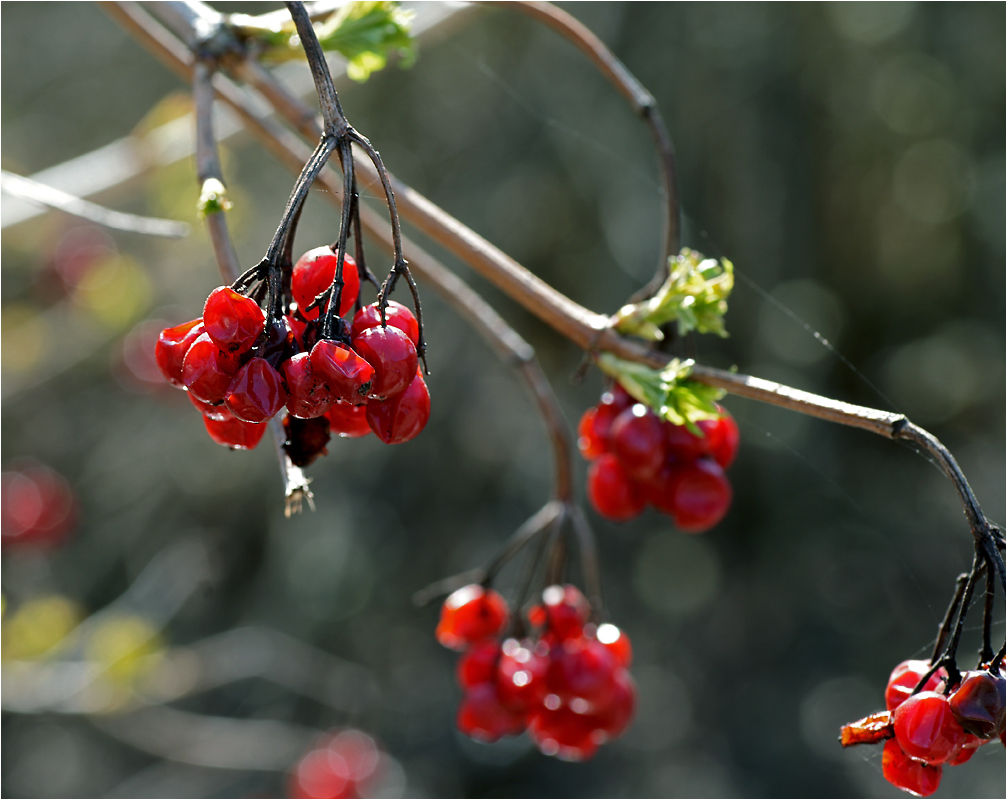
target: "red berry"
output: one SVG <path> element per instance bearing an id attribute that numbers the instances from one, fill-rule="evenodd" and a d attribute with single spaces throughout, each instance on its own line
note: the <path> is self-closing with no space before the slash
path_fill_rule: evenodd
<path id="1" fill-rule="evenodd" d="M 708 435 L 710 439 L 709 449 L 712 457 L 722 468 L 726 469 L 734 462 L 740 443 L 740 434 L 737 424 L 731 415 L 725 410 L 721 409 L 722 416 L 716 422 L 716 433 L 712 432 Z M 703 421 L 697 425 L 706 432 Z"/>
<path id="2" fill-rule="evenodd" d="M 932 795 L 938 788 L 942 773 L 941 766 L 934 767 L 912 759 L 904 753 L 896 739 L 886 741 L 882 755 L 882 768 L 884 777 L 895 786 L 918 796 L 925 797 Z"/>
<path id="3" fill-rule="evenodd" d="M 897 707 L 893 714 L 893 721 L 895 737 L 903 751 L 910 757 L 932 764 L 940 764 L 955 756 L 966 738 L 966 733 L 955 718 L 947 698 L 935 692 L 922 692 L 908 698 Z"/>
<path id="4" fill-rule="evenodd" d="M 385 399 L 372 399 L 368 401 L 365 412 L 368 424 L 377 437 L 387 444 L 400 444 L 415 438 L 425 427 L 430 415 L 430 396 L 423 377 L 417 373 L 406 390 Z"/>
<path id="5" fill-rule="evenodd" d="M 697 436 L 684 425 L 675 425 L 669 422 L 664 422 L 664 429 L 667 452 L 669 456 L 679 461 L 690 462 L 707 455 L 710 453 L 709 442 L 708 438 Z"/>
<path id="6" fill-rule="evenodd" d="M 497 666 L 502 656 L 501 645 L 494 640 L 488 640 L 477 644 L 465 653 L 458 663 L 456 673 L 459 685 L 466 689 L 482 684 L 492 683 L 496 680 Z"/>
<path id="7" fill-rule="evenodd" d="M 599 514 L 614 521 L 625 521 L 638 516 L 645 506 L 645 500 L 641 492 L 632 482 L 617 457 L 609 453 L 602 456 L 592 464 L 589 470 L 587 492 L 592 505 Z"/>
<path id="8" fill-rule="evenodd" d="M 307 466 L 314 462 L 319 456 L 327 453 L 326 446 L 330 438 L 329 425 L 326 416 L 309 419 L 301 419 L 287 414 L 282 421 L 286 435 L 286 439 L 283 445 L 284 450 L 296 466 L 303 467 Z"/>
<path id="9" fill-rule="evenodd" d="M 503 707 L 497 696 L 495 684 L 480 684 L 468 690 L 458 712 L 457 723 L 459 730 L 477 741 L 491 743 L 506 735 L 517 735 L 524 731 L 526 724 L 523 714 L 512 712 Z"/>
<path id="10" fill-rule="evenodd" d="M 160 333 L 155 349 L 155 358 L 160 371 L 169 383 L 180 388 L 184 388 L 182 377 L 183 363 L 186 354 L 189 348 L 199 335 L 203 333 L 202 320 L 198 319 L 174 327 L 165 329 Z"/>
<path id="11" fill-rule="evenodd" d="M 283 363 L 282 368 L 288 392 L 286 404 L 290 415 L 305 419 L 309 419 L 324 415 L 335 401 L 331 391 L 321 378 L 315 374 L 311 366 L 309 354 L 301 352 Z"/>
<path id="12" fill-rule="evenodd" d="M 238 450 L 249 450 L 255 448 L 264 434 L 267 426 L 265 423 L 248 423 L 233 417 L 226 420 L 215 420 L 204 415 L 203 419 L 207 431 L 212 440 L 219 444 Z"/>
<path id="13" fill-rule="evenodd" d="M 561 641 L 580 637 L 590 616 L 591 608 L 587 600 L 574 585 L 552 585 L 543 590 L 543 609 L 545 613 L 545 624 L 549 632 Z"/>
<path id="14" fill-rule="evenodd" d="M 75 526 L 77 519 L 77 504 L 72 490 L 66 480 L 58 473 L 50 468 L 38 465 L 3 473 L 0 485 L 0 526 L 3 546 L 51 547 L 62 543 Z"/>
<path id="15" fill-rule="evenodd" d="M 582 456 L 587 460 L 595 460 L 607 452 L 608 442 L 596 435 L 595 424 L 598 411 L 597 407 L 591 407 L 584 412 L 578 427 L 578 448 Z"/>
<path id="16" fill-rule="evenodd" d="M 234 417 L 224 404 L 213 405 L 205 403 L 197 398 L 189 392 L 185 392 L 193 406 L 205 416 L 216 421 L 223 421 Z"/>
<path id="17" fill-rule="evenodd" d="M 529 721 L 528 731 L 532 740 L 543 754 L 556 757 L 568 761 L 585 761 L 592 757 L 607 737 L 603 730 L 598 729 L 594 715 L 578 713 L 568 706 L 558 705 L 550 707 L 548 697 L 546 703 L 534 710 Z"/>
<path id="18" fill-rule="evenodd" d="M 320 311 L 318 307 L 307 311 L 308 306 L 321 294 L 328 291 L 334 282 L 338 259 L 336 255 L 330 247 L 322 246 L 309 251 L 300 257 L 294 267 L 291 279 L 291 292 L 302 316 L 309 321 L 319 318 Z M 342 275 L 344 284 L 340 298 L 339 316 L 344 316 L 353 306 L 359 294 L 360 282 L 355 260 L 347 254 L 344 259 Z"/>
<path id="19" fill-rule="evenodd" d="M 959 724 L 968 732 L 984 739 L 991 739 L 1004 729 L 1005 713 L 1005 681 L 1002 675 L 995 677 L 986 671 L 975 671 L 964 674 L 961 685 L 953 691 L 948 699 L 951 710 Z"/>
<path id="20" fill-rule="evenodd" d="M 366 405 L 353 405 L 339 401 L 333 404 L 326 414 L 332 433 L 345 438 L 357 438 L 367 435 L 372 432 L 366 416 Z"/>
<path id="21" fill-rule="evenodd" d="M 621 412 L 612 424 L 610 435 L 610 447 L 630 477 L 636 480 L 646 480 L 654 476 L 665 462 L 664 430 L 661 420 L 643 404 L 635 404 Z"/>
<path id="22" fill-rule="evenodd" d="M 280 374 L 263 358 L 253 358 L 240 368 L 234 378 L 225 402 L 228 408 L 234 416 L 246 422 L 255 423 L 265 422 L 271 418 L 283 407 L 287 399 Z"/>
<path id="23" fill-rule="evenodd" d="M 507 639 L 503 644 L 495 675 L 497 695 L 502 705 L 513 712 L 525 714 L 545 697 L 546 690 L 546 681 L 549 664 L 547 657 L 536 651 L 535 643 L 531 641 L 520 642 L 515 639 Z"/>
<path id="24" fill-rule="evenodd" d="M 384 328 L 376 327 L 367 329 L 360 334 L 353 337 L 353 349 L 374 368 L 374 378 L 368 393 L 370 397 L 381 398 L 389 397 L 404 391 L 416 375 L 418 364 L 418 359 L 415 347 L 407 335 L 397 328 L 391 327 Z"/>
<path id="25" fill-rule="evenodd" d="M 632 648 L 628 636 L 615 625 L 606 623 L 599 626 L 596 632 L 596 639 L 608 649 L 615 659 L 617 665 L 624 668 L 629 667 L 632 661 Z"/>
<path id="26" fill-rule="evenodd" d="M 409 309 L 395 301 L 389 301 L 386 310 L 386 325 L 400 329 L 417 347 L 419 340 L 419 327 L 416 318 Z M 381 326 L 381 319 L 378 304 L 375 303 L 364 307 L 357 311 L 352 321 L 352 337 L 358 336 L 368 329 Z"/>
<path id="27" fill-rule="evenodd" d="M 708 459 L 701 459 L 696 462 L 672 466 L 665 486 L 668 493 L 663 502 L 670 510 L 678 528 L 687 533 L 703 532 L 714 526 L 727 514 L 733 496 L 730 484 L 718 463 Z"/>
<path id="28" fill-rule="evenodd" d="M 295 314 L 284 315 L 284 320 L 290 330 L 293 334 L 299 349 L 303 351 L 307 351 L 311 349 L 305 345 L 305 335 L 308 323 L 300 318 Z"/>
<path id="29" fill-rule="evenodd" d="M 927 661 L 917 660 L 906 660 L 899 664 L 891 673 L 885 693 L 886 709 L 893 712 L 902 702 L 910 696 L 921 679 L 929 670 L 931 665 Z M 937 691 L 939 685 L 947 676 L 946 670 L 942 666 L 927 682 L 920 691 Z"/>
<path id="30" fill-rule="evenodd" d="M 548 691 L 573 707 L 579 714 L 605 707 L 615 691 L 614 680 L 617 667 L 614 655 L 597 640 L 581 637 L 576 639 L 570 639 L 554 646 L 551 652 L 547 681 Z M 576 700 L 585 700 L 587 705 L 577 704 Z"/>
<path id="31" fill-rule="evenodd" d="M 321 340 L 315 344 L 310 353 L 310 364 L 314 373 L 323 380 L 336 398 L 353 402 L 361 399 L 369 390 L 374 378 L 374 367 L 348 346 L 329 340 Z"/>
<path id="32" fill-rule="evenodd" d="M 598 720 L 602 729 L 609 738 L 613 739 L 621 735 L 628 727 L 631 721 L 635 710 L 636 692 L 635 685 L 627 669 L 620 669 L 616 671 L 613 684 L 614 688 L 612 696 L 607 706 L 598 712 Z"/>
<path id="33" fill-rule="evenodd" d="M 233 354 L 245 352 L 254 344 L 264 329 L 265 317 L 261 309 L 255 301 L 236 292 L 227 286 L 219 287 L 211 292 L 206 301 L 203 313 L 203 322 L 205 331 L 219 348 Z"/>
<path id="34" fill-rule="evenodd" d="M 204 332 L 191 345 L 183 361 L 182 377 L 184 386 L 198 399 L 211 404 L 220 403 L 226 398 L 232 379 L 239 366 L 237 360 L 227 354 Z"/>
<path id="35" fill-rule="evenodd" d="M 621 411 L 637 402 L 620 384 L 614 383 L 610 391 L 604 392 L 600 402 L 611 404 Z"/>
<path id="36" fill-rule="evenodd" d="M 451 649 L 462 650 L 475 643 L 499 635 L 506 626 L 509 616 L 509 610 L 506 602 L 502 596 L 494 590 L 485 588 L 477 584 L 471 584 L 455 591 L 445 601 L 442 607 L 440 620 L 436 630 L 436 638 L 442 645 Z"/>
<path id="37" fill-rule="evenodd" d="M 986 743 L 986 740 L 967 732 L 966 738 L 957 755 L 954 755 L 945 763 L 950 766 L 957 766 L 966 763 L 975 753 L 977 749 Z"/>

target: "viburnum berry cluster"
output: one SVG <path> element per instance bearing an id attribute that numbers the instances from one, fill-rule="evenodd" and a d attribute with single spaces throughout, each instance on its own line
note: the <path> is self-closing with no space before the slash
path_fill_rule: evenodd
<path id="1" fill-rule="evenodd" d="M 418 435 L 430 416 L 430 396 L 418 365 L 419 324 L 410 310 L 390 300 L 383 314 L 378 302 L 358 309 L 350 322 L 340 319 L 359 303 L 360 278 L 354 258 L 345 255 L 341 290 L 333 293 L 339 259 L 331 247 L 319 247 L 304 254 L 293 267 L 290 277 L 291 303 L 267 326 L 267 315 L 255 300 L 229 287 L 219 287 L 208 295 L 201 318 L 162 331 L 156 346 L 156 361 L 168 383 L 187 390 L 190 401 L 201 412 L 208 433 L 215 442 L 236 449 L 252 449 L 261 441 L 268 420 L 285 409 L 286 451 L 295 465 L 305 466 L 324 453 L 331 434 L 353 438 L 373 433 L 388 445 L 406 442 Z M 323 323 L 338 318 L 337 335 L 326 335 Z"/>
<path id="2" fill-rule="evenodd" d="M 886 710 L 845 726 L 840 740 L 844 746 L 886 740 L 882 756 L 882 770 L 885 778 L 895 786 L 917 796 L 929 796 L 939 788 L 944 766 L 958 766 L 968 761 L 980 747 L 998 738 L 1004 743 L 1005 727 L 1005 672 L 1004 657 L 1002 652 L 991 662 L 951 680 L 946 668 L 921 660 L 904 660 L 891 673 L 885 693 Z"/>
<path id="3" fill-rule="evenodd" d="M 587 493 L 592 505 L 599 514 L 611 520 L 624 521 L 638 516 L 648 504 L 673 518 L 677 527 L 688 534 L 702 532 L 716 525 L 729 510 L 733 491 L 724 471 L 734 461 L 739 445 L 739 430 L 732 416 L 718 405 L 716 418 L 696 421 L 694 433 L 687 425 L 677 425 L 662 419 L 644 404 L 637 402 L 617 383 L 580 418 L 578 446 L 582 455 L 592 463 L 588 473 Z"/>
<path id="4" fill-rule="evenodd" d="M 457 667 L 457 679 L 465 695 L 457 715 L 458 729 L 480 742 L 493 742 L 507 735 L 527 733 L 542 753 L 575 762 L 591 758 L 602 744 L 623 734 L 632 719 L 636 690 L 628 669 L 633 654 L 627 635 L 614 625 L 591 623 L 591 607 L 582 593 L 573 585 L 551 585 L 542 592 L 542 602 L 531 607 L 526 618 L 512 619 L 507 602 L 498 592 L 476 583 L 455 590 L 444 602 L 435 636 L 443 646 L 465 652 Z"/>

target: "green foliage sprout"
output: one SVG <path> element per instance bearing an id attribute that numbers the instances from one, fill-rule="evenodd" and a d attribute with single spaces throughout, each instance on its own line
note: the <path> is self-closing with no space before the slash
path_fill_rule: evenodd
<path id="1" fill-rule="evenodd" d="M 659 371 L 641 364 L 623 359 L 606 352 L 597 357 L 597 366 L 606 374 L 616 379 L 632 397 L 650 408 L 660 417 L 676 425 L 685 425 L 692 433 L 701 437 L 704 435 L 695 423 L 705 419 L 715 419 L 721 414 L 714 403 L 725 395 L 723 390 L 687 379 L 694 361 L 672 359 L 664 369 Z"/>
<path id="2" fill-rule="evenodd" d="M 706 259 L 698 252 L 684 248 L 678 256 L 669 259 L 669 277 L 653 297 L 638 303 L 626 305 L 613 316 L 613 327 L 622 334 L 636 336 L 652 341 L 662 340 L 665 336 L 659 328 L 673 321 L 677 322 L 680 336 L 694 330 L 703 333 L 713 333 L 723 337 L 728 336 L 723 323 L 723 317 L 727 310 L 727 300 L 734 286 L 733 264 L 726 259 Z"/>
<path id="3" fill-rule="evenodd" d="M 416 60 L 416 43 L 411 34 L 412 12 L 400 8 L 398 3 L 390 0 L 356 0 L 342 6 L 315 29 L 321 47 L 325 50 L 336 50 L 347 59 L 347 74 L 353 80 L 364 83 L 373 72 L 385 68 L 392 52 L 400 53 L 402 67 L 410 67 Z M 286 60 L 304 56 L 292 21 L 288 19 L 277 26 L 271 16 L 251 17 L 235 15 L 232 19 L 241 35 L 260 42 L 265 46 L 263 57 L 273 60 Z"/>

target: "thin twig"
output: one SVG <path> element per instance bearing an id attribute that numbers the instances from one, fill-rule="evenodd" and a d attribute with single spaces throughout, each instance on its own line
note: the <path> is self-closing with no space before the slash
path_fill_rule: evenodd
<path id="1" fill-rule="evenodd" d="M 111 229 L 147 235 L 171 238 L 183 238 L 189 235 L 191 228 L 187 223 L 141 216 L 113 210 L 27 178 L 4 170 L 0 172 L 0 188 L 13 196 L 60 210 Z"/>

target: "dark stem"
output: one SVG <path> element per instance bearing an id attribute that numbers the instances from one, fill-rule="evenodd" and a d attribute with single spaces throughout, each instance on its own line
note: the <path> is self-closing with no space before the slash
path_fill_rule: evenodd
<path id="1" fill-rule="evenodd" d="M 956 580 L 956 588 L 951 602 L 948 607 L 944 618 L 940 626 L 939 631 L 929 662 L 934 664 L 943 650 L 953 621 L 960 606 L 967 581 L 970 573 L 961 573 Z"/>
<path id="2" fill-rule="evenodd" d="M 991 631 L 995 607 L 994 601 L 995 589 L 995 582 L 992 569 L 987 565 L 985 599 L 983 621 L 983 634 L 982 647 L 979 654 L 979 664 L 990 663 L 993 656 L 993 651 L 991 643 Z"/>
<path id="3" fill-rule="evenodd" d="M 490 562 L 485 569 L 486 576 L 483 581 L 485 585 L 489 586 L 506 563 L 511 559 L 529 542 L 549 527 L 564 510 L 561 504 L 551 501 L 530 518 L 514 533 L 506 544 Z"/>
<path id="4" fill-rule="evenodd" d="M 553 529 L 550 536 L 550 544 L 545 576 L 545 582 L 546 586 L 563 584 L 566 561 L 567 547 L 565 533 L 566 524 L 568 515 L 566 506 L 564 505 L 560 514 L 558 514 L 553 524 Z"/>
<path id="5" fill-rule="evenodd" d="M 334 281 L 328 292 L 327 305 L 323 310 L 325 315 L 322 330 L 322 338 L 332 339 L 335 332 L 336 321 L 340 316 L 341 295 L 344 286 L 343 273 L 346 250 L 346 244 L 351 222 L 351 210 L 354 203 L 353 190 L 355 181 L 351 148 L 350 143 L 345 139 L 340 142 L 340 160 L 342 165 L 344 178 L 340 226 L 336 249 L 337 263 Z"/>
<path id="6" fill-rule="evenodd" d="M 310 18 L 302 2 L 286 2 L 285 4 L 294 22 L 313 77 L 323 119 L 325 133 L 337 139 L 342 137 L 350 128 L 342 111 L 330 72 L 323 52 L 313 28 Z"/>
<path id="7" fill-rule="evenodd" d="M 592 621 L 597 624 L 602 621 L 603 605 L 600 568 L 594 536 L 586 518 L 578 505 L 570 505 L 569 510 L 573 529 L 578 541 L 586 596 L 592 608 Z"/>

